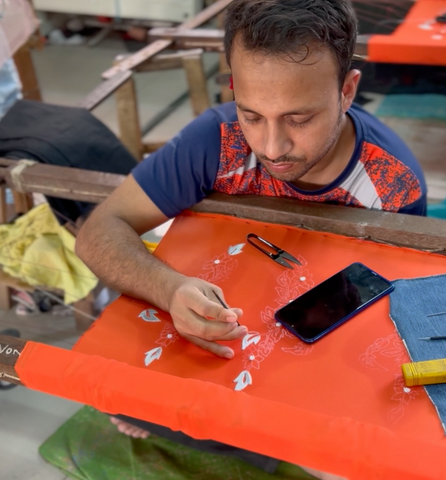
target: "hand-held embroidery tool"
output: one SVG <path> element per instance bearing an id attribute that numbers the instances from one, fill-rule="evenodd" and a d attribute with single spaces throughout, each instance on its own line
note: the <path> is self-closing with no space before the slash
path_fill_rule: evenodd
<path id="1" fill-rule="evenodd" d="M 426 317 L 432 317 L 437 316 L 446 315 L 446 312 L 441 312 L 437 313 L 426 315 Z"/>
<path id="2" fill-rule="evenodd" d="M 279 247 L 273 244 L 261 237 L 253 233 L 247 234 L 247 242 L 259 250 L 263 253 L 268 256 L 277 263 L 287 268 L 293 269 L 294 268 L 288 261 L 292 262 L 298 265 L 302 265 L 300 261 L 290 254 Z M 264 244 L 274 251 L 276 253 L 269 252 L 254 242 L 252 239 L 254 239 Z"/>
<path id="3" fill-rule="evenodd" d="M 419 340 L 446 340 L 446 336 L 433 336 L 431 337 L 420 337 Z"/>
<path id="4" fill-rule="evenodd" d="M 213 289 L 212 291 L 213 293 L 223 308 L 228 309 L 230 308 L 225 304 L 225 303 Z M 240 326 L 240 324 L 237 320 L 237 325 Z"/>
<path id="5" fill-rule="evenodd" d="M 406 386 L 427 385 L 431 384 L 446 383 L 446 359 L 436 359 L 438 360 L 433 360 L 402 364 L 402 371 Z"/>

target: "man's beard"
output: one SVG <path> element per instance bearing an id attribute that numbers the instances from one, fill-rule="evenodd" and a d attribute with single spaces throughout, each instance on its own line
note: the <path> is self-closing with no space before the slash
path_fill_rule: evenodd
<path id="1" fill-rule="evenodd" d="M 342 128 L 343 112 L 340 110 L 337 123 L 335 128 L 325 144 L 313 159 L 309 160 L 307 157 L 303 156 L 298 157 L 287 155 L 282 156 L 274 160 L 271 160 L 266 156 L 262 154 L 254 152 L 257 158 L 266 169 L 271 176 L 279 180 L 290 182 L 297 181 L 305 175 L 326 156 L 336 143 L 340 136 Z M 284 173 L 283 175 L 271 172 L 268 167 L 268 162 L 275 164 L 286 163 L 293 163 L 293 168 L 291 172 Z M 299 168 L 295 168 L 298 164 Z"/>

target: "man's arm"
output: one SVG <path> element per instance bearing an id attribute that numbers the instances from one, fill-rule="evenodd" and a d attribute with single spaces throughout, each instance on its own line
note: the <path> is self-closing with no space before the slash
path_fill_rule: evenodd
<path id="1" fill-rule="evenodd" d="M 149 253 L 140 239 L 140 235 L 169 220 L 149 198 L 131 175 L 113 193 L 109 198 L 96 208 L 82 228 L 76 240 L 76 253 L 105 284 L 122 293 L 145 300 L 170 313 L 176 328 L 181 335 L 202 348 L 222 357 L 231 358 L 234 353 L 231 348 L 215 343 L 216 340 L 232 340 L 243 337 L 247 332 L 246 327 L 237 326 L 237 321 L 242 314 L 240 309 L 225 309 L 213 299 L 212 290 L 223 296 L 220 288 L 199 279 L 186 277 L 173 270 Z"/>

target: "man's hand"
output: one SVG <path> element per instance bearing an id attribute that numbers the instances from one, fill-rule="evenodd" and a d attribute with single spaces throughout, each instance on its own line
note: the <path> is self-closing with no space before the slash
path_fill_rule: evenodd
<path id="1" fill-rule="evenodd" d="M 243 315 L 242 310 L 234 308 L 226 309 L 219 304 L 214 292 L 221 298 L 224 298 L 222 290 L 218 287 L 202 280 L 195 278 L 184 278 L 171 297 L 169 304 L 169 311 L 172 317 L 174 325 L 180 335 L 192 343 L 221 357 L 230 358 L 234 357 L 234 352 L 231 348 L 216 343 L 216 341 L 229 341 L 243 337 L 248 331 L 246 327 L 237 325 L 238 319 Z"/>

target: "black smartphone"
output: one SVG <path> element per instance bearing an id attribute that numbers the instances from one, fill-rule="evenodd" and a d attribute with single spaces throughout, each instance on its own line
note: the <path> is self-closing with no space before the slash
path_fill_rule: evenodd
<path id="1" fill-rule="evenodd" d="M 321 283 L 276 312 L 275 317 L 280 323 L 303 341 L 309 343 L 313 343 L 379 299 L 388 294 L 394 289 L 393 284 L 361 263 L 354 263 Z"/>

